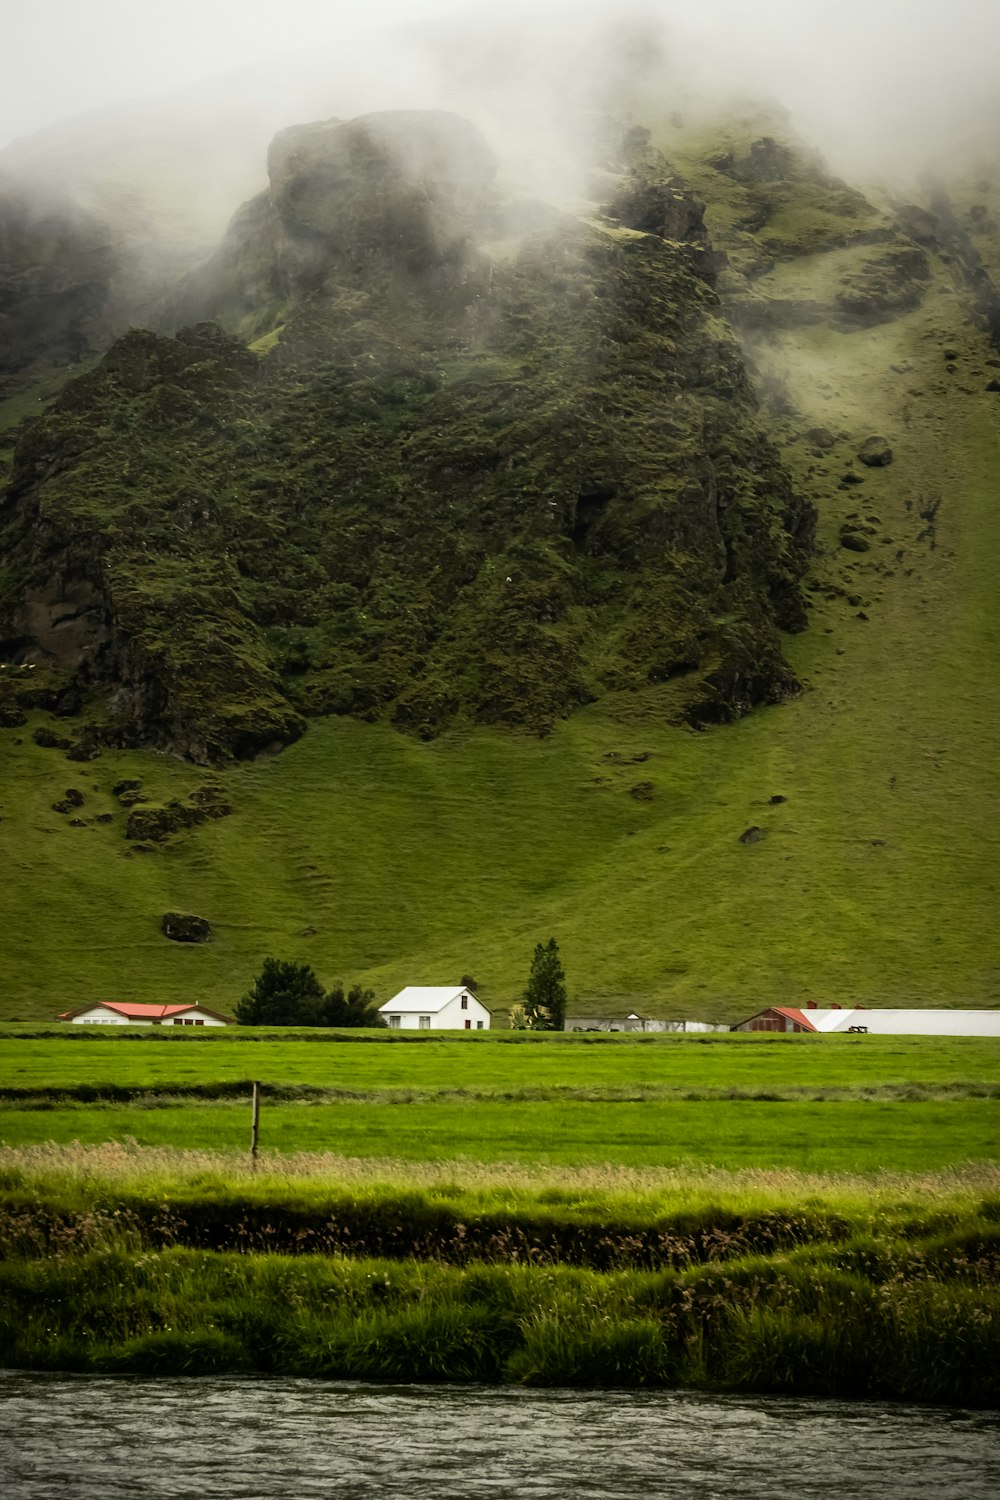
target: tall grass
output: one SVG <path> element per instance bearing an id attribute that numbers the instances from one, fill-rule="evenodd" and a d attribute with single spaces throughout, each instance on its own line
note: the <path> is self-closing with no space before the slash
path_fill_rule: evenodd
<path id="1" fill-rule="evenodd" d="M 941 1283 L 899 1276 L 881 1284 L 794 1256 L 770 1262 L 746 1260 L 683 1272 L 616 1272 L 524 1265 L 451 1267 L 427 1263 L 140 1250 L 125 1237 L 98 1250 L 0 1264 L 0 1323 L 10 1364 L 20 1368 L 191 1374 L 230 1370 L 373 1380 L 507 1381 L 536 1385 L 623 1386 L 662 1385 L 912 1399 L 989 1406 L 1000 1396 L 1000 1296 L 995 1285 L 954 1279 Z"/>
<path id="2" fill-rule="evenodd" d="M 162 1373 L 242 1371 L 385 1380 L 465 1380 L 589 1386 L 671 1385 L 902 1398 L 988 1405 L 996 1400 L 1000 1352 L 1000 1166 L 924 1176 L 808 1177 L 792 1174 L 524 1168 L 269 1156 L 256 1173 L 220 1153 L 192 1154 L 107 1146 L 0 1151 L 0 1328 L 7 1362 L 23 1368 Z"/>

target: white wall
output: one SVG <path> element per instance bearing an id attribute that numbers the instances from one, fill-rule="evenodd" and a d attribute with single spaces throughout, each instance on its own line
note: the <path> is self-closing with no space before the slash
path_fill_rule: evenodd
<path id="1" fill-rule="evenodd" d="M 490 1026 L 490 1012 L 472 995 L 468 995 L 468 1006 L 466 1010 L 461 1009 L 461 996 L 457 995 L 440 1011 L 429 1014 L 429 1027 L 423 1028 L 432 1030 L 453 1029 L 487 1030 Z M 396 1018 L 390 1012 L 385 1018 L 391 1029 L 420 1029 L 420 1011 L 400 1013 Z M 467 1029 L 464 1023 L 471 1020 L 471 1026 Z M 398 1026 L 393 1023 L 398 1019 Z"/>
<path id="2" fill-rule="evenodd" d="M 161 1024 L 165 1026 L 178 1026 L 195 1021 L 200 1025 L 216 1027 L 226 1026 L 227 1022 L 196 1009 L 187 1013 L 183 1016 L 165 1018 Z"/>
<path id="3" fill-rule="evenodd" d="M 89 1010 L 71 1018 L 73 1023 L 120 1025 L 152 1025 L 150 1020 L 131 1020 L 126 1017 L 99 1007 L 94 1007 Z"/>

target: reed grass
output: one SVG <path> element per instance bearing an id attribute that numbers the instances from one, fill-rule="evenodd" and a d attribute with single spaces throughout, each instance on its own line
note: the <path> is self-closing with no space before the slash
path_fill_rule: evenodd
<path id="1" fill-rule="evenodd" d="M 170 1375 L 244 1372 L 370 1380 L 511 1382 L 535 1385 L 671 1386 L 893 1398 L 990 1406 L 1000 1393 L 1000 1165 L 937 1173 L 816 1176 L 790 1172 L 549 1167 L 266 1155 L 256 1170 L 223 1152 L 148 1151 L 126 1144 L 0 1150 L 0 1332 L 7 1362 L 17 1368 Z"/>
<path id="2" fill-rule="evenodd" d="M 140 1250 L 124 1238 L 95 1251 L 0 1263 L 0 1324 L 10 1363 L 19 1368 L 169 1374 L 239 1371 L 363 1380 L 508 1382 L 586 1387 L 675 1386 L 934 1401 L 971 1406 L 995 1405 L 1000 1364 L 1000 1293 L 978 1279 L 929 1281 L 925 1273 L 877 1282 L 793 1255 L 677 1271 L 604 1273 L 562 1266 L 453 1266 L 384 1260 Z"/>

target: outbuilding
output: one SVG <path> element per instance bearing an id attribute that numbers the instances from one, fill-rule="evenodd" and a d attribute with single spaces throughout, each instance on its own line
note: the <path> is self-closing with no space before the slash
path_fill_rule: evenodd
<path id="1" fill-rule="evenodd" d="M 192 1026 L 205 1026 L 218 1027 L 233 1024 L 232 1019 L 196 1003 L 153 1004 L 125 1002 L 100 1001 L 73 1011 L 62 1013 L 57 1019 L 78 1024 Z"/>
<path id="2" fill-rule="evenodd" d="M 390 1029 L 450 1029 L 481 1030 L 490 1029 L 491 1013 L 476 997 L 468 987 L 453 986 L 408 986 L 380 1007 L 380 1012 Z"/>
<path id="3" fill-rule="evenodd" d="M 767 1008 L 731 1029 L 735 1031 L 802 1033 L 864 1033 L 880 1035 L 926 1035 L 941 1036 L 1000 1037 L 1000 1010 L 920 1008 L 847 1008 L 836 1005 L 822 1007 L 809 1001 L 804 1008 L 776 1006 Z"/>

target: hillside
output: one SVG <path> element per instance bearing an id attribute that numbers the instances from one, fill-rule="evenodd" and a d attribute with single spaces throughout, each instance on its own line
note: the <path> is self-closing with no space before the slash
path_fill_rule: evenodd
<path id="1" fill-rule="evenodd" d="M 623 175 L 634 192 L 548 224 L 548 252 L 503 256 L 463 204 L 462 285 L 489 275 L 503 315 L 468 348 L 468 301 L 442 314 L 441 282 L 403 290 L 408 310 L 333 278 L 348 310 L 295 284 L 308 271 L 286 234 L 245 236 L 270 205 L 243 211 L 218 256 L 183 292 L 258 346 L 252 356 L 219 334 L 129 336 L 20 437 L 7 516 L 8 610 L 23 610 L 28 591 L 87 558 L 86 592 L 34 598 L 71 646 L 60 665 L 19 668 L 1 739 L 0 845 L 7 877 L 3 1016 L 34 1018 L 100 994 L 232 1004 L 267 952 L 311 960 L 324 978 L 364 979 L 380 992 L 471 971 L 496 1007 L 516 997 L 537 939 L 558 936 L 576 1013 L 637 1004 L 654 1014 L 735 1020 L 765 1000 L 993 1004 L 1000 982 L 992 919 L 998 873 L 997 490 L 1000 429 L 988 255 L 1000 194 L 992 180 L 904 205 L 842 185 L 770 119 L 680 124 L 648 115 L 652 138 L 633 135 Z M 384 533 L 361 548 L 381 566 L 359 580 L 347 546 L 362 518 L 351 499 L 319 508 L 334 472 L 377 494 Z M 722 447 L 732 474 L 722 526 L 677 527 Z M 180 946 L 159 934 L 169 910 L 196 911 L 213 923 L 212 943 Z M 653 203 L 703 201 L 709 242 L 694 210 L 677 240 L 644 216 Z M 329 614 L 309 620 L 296 586 L 319 568 Z M 260 499 L 238 507 L 248 455 L 224 428 L 243 422 Z M 136 492 L 109 503 L 108 474 L 128 459 L 138 466 Z M 874 435 L 892 448 L 891 464 L 866 466 L 858 451 Z M 188 547 L 206 492 L 215 508 L 198 538 L 197 574 Z M 473 495 L 475 525 L 456 529 L 447 508 Z M 229 756 L 294 738 L 282 753 L 240 763 Z M 505 481 L 511 448 L 529 455 L 529 475 Z M 355 591 L 379 595 L 378 640 Z M 79 675 L 80 649 L 96 642 L 100 669 Z M 274 497 L 297 496 L 298 539 Z M 180 492 L 171 466 L 196 448 Z M 376 368 L 359 373 L 350 332 Z"/>

